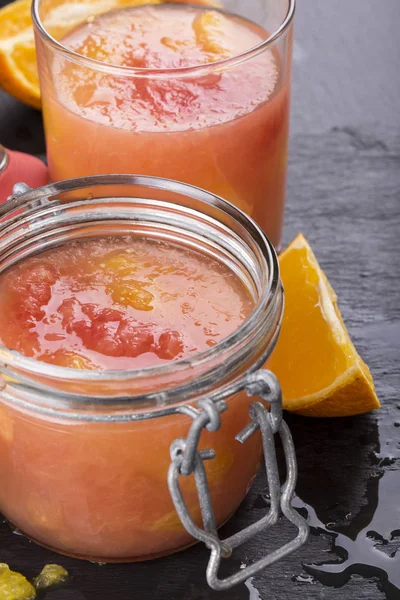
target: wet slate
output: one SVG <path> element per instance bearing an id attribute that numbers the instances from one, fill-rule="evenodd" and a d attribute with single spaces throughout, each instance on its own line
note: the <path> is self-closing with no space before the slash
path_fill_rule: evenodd
<path id="1" fill-rule="evenodd" d="M 313 533 L 309 543 L 295 555 L 274 566 L 252 582 L 253 591 L 244 586 L 228 593 L 216 594 L 203 582 L 208 552 L 200 545 L 178 555 L 146 564 L 99 566 L 59 557 L 12 533 L 4 522 L 0 528 L 0 559 L 31 577 L 47 562 L 61 562 L 72 575 L 67 585 L 41 595 L 45 600 L 94 600 L 139 598 L 143 600 L 210 600 L 214 598 L 240 600 L 257 597 L 254 587 L 262 598 L 291 599 L 302 593 L 309 600 L 353 598 L 378 599 L 386 597 L 395 600 L 400 597 L 399 565 L 400 527 L 399 505 L 400 493 L 400 322 L 398 257 L 400 253 L 400 135 L 371 127 L 366 129 L 337 129 L 324 134 L 294 136 L 292 143 L 286 235 L 287 241 L 301 230 L 307 236 L 338 294 L 343 315 L 360 352 L 371 367 L 383 405 L 380 411 L 359 417 L 329 420 L 287 416 L 297 447 L 299 471 L 296 505 L 303 513 L 309 515 Z M 224 529 L 228 534 L 260 517 L 266 509 L 264 480 L 262 473 L 239 512 Z M 256 539 L 238 552 L 228 569 L 256 559 L 292 534 L 291 527 L 282 522 L 269 535 Z"/>

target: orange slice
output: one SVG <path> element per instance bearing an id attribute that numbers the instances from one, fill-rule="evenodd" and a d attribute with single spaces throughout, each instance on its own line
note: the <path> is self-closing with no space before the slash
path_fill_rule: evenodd
<path id="1" fill-rule="evenodd" d="M 337 305 L 337 298 L 305 238 L 300 234 L 280 256 L 281 275 L 285 291 L 285 311 L 280 338 L 268 366 L 278 377 L 282 387 L 284 408 L 302 415 L 318 417 L 336 417 L 360 414 L 379 408 L 380 404 L 374 389 L 373 379 L 367 366 L 359 356 L 348 334 Z"/>
<path id="2" fill-rule="evenodd" d="M 39 109 L 41 105 L 32 20 L 30 15 L 31 7 L 31 0 L 17 0 L 0 9 L 0 87 L 18 99 L 27 104 Z M 57 39 L 61 39 L 66 33 L 89 17 L 95 15 L 118 8 L 146 4 L 160 4 L 163 0 L 78 0 L 67 2 L 60 0 L 46 1 L 46 9 L 51 8 L 46 15 L 45 24 L 50 33 Z M 214 1 L 200 0 L 191 3 L 205 5 L 214 5 Z M 181 3 L 187 3 L 192 0 L 185 0 Z"/>

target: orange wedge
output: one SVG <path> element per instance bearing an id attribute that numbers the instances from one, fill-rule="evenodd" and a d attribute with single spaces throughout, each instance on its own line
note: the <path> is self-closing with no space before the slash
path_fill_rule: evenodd
<path id="1" fill-rule="evenodd" d="M 360 414 L 379 408 L 380 404 L 374 389 L 373 379 L 367 366 L 359 356 L 348 334 L 337 305 L 337 298 L 335 294 L 304 236 L 300 234 L 280 256 L 281 275 L 285 291 L 285 311 L 281 334 L 268 366 L 278 377 L 282 387 L 284 408 L 302 415 L 318 417 L 336 417 Z"/>
<path id="2" fill-rule="evenodd" d="M 27 104 L 39 109 L 41 105 L 32 20 L 30 15 L 31 7 L 31 0 L 17 0 L 0 9 L 0 87 L 18 99 Z M 47 11 L 45 22 L 46 28 L 58 40 L 74 27 L 80 24 L 88 17 L 118 8 L 146 4 L 160 4 L 163 0 L 78 0 L 67 2 L 59 0 L 45 2 Z M 205 5 L 218 5 L 211 0 L 181 0 L 181 3 L 189 3 Z M 166 0 L 171 2 L 175 0 Z"/>

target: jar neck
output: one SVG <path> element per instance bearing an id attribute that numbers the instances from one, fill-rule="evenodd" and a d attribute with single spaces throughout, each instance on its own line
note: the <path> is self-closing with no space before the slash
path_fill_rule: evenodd
<path id="1" fill-rule="evenodd" d="M 3 397 L 29 408 L 70 417 L 96 413 L 100 420 L 109 420 L 111 412 L 118 419 L 163 412 L 164 407 L 192 401 L 204 395 L 219 398 L 226 397 L 242 389 L 244 374 L 262 366 L 271 352 L 278 336 L 283 309 L 283 299 L 277 257 L 271 245 L 256 224 L 239 210 L 223 200 L 197 188 L 157 178 L 126 176 L 100 176 L 64 182 L 29 191 L 6 204 L 8 211 L 0 222 L 0 272 L 34 254 L 71 241 L 111 235 L 136 235 L 171 241 L 193 248 L 223 262 L 240 278 L 253 297 L 255 307 L 248 319 L 231 335 L 210 349 L 185 359 L 158 367 L 127 371 L 81 371 L 47 364 L 28 358 L 0 346 L 0 371 L 6 375 Z"/>

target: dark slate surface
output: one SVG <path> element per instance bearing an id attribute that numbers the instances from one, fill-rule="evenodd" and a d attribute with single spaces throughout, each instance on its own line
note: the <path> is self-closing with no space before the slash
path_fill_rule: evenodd
<path id="1" fill-rule="evenodd" d="M 343 315 L 359 351 L 371 367 L 383 406 L 379 412 L 359 417 L 333 420 L 313 420 L 287 415 L 297 448 L 300 473 L 296 506 L 308 516 L 314 531 L 309 543 L 299 553 L 274 566 L 248 584 L 225 594 L 211 591 L 203 581 L 208 552 L 200 545 L 181 554 L 146 564 L 98 566 L 56 556 L 11 533 L 7 525 L 0 522 L 0 560 L 32 577 L 48 562 L 60 562 L 72 573 L 68 584 L 41 595 L 41 600 L 145 600 L 291 600 L 299 597 L 309 600 L 400 600 L 400 490 L 400 265 L 400 126 L 398 114 L 399 80 L 397 69 L 400 41 L 397 31 L 400 8 L 399 0 L 351 0 L 338 0 L 334 3 L 303 0 L 299 3 L 295 65 L 292 139 L 285 238 L 287 242 L 300 230 L 306 234 L 338 295 Z M 13 148 L 39 154 L 44 150 L 40 115 L 0 94 L 0 142 Z M 260 517 L 265 509 L 264 484 L 262 475 L 238 513 L 224 529 L 227 534 Z M 282 523 L 268 535 L 254 541 L 236 554 L 231 568 L 260 557 L 265 550 L 281 543 L 292 531 Z"/>

